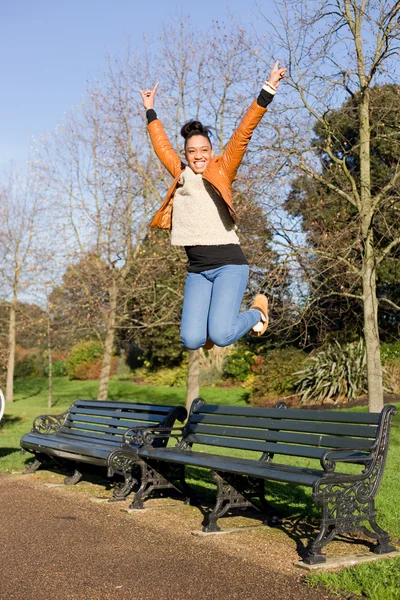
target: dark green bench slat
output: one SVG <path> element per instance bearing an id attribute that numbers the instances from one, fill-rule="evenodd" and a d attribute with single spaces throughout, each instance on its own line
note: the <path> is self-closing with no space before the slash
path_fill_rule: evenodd
<path id="1" fill-rule="evenodd" d="M 67 422 L 60 430 L 60 432 L 75 430 L 77 431 L 82 430 L 92 431 L 95 432 L 99 432 L 99 436 L 101 434 L 118 435 L 122 436 L 126 430 L 126 428 L 123 428 L 103 427 L 89 423 Z"/>
<path id="2" fill-rule="evenodd" d="M 215 436 L 210 436 L 198 434 L 189 434 L 185 439 L 188 443 L 214 446 L 232 448 L 258 452 L 262 453 L 266 451 L 266 441 L 252 441 L 229 438 L 223 438 Z"/>
<path id="3" fill-rule="evenodd" d="M 107 433 L 101 434 L 94 432 L 84 430 L 68 429 L 63 429 L 59 434 L 67 436 L 70 438 L 80 437 L 85 438 L 90 438 L 93 440 L 101 442 L 103 440 L 107 440 L 111 442 L 115 441 L 115 444 L 119 445 L 122 444 L 123 438 L 123 431 L 118 434 L 114 435 L 108 434 Z"/>
<path id="4" fill-rule="evenodd" d="M 164 459 L 167 463 L 168 462 L 170 454 L 175 455 L 179 455 L 189 458 L 193 455 L 201 457 L 205 460 L 207 456 L 215 457 L 215 460 L 219 460 L 219 467 L 225 461 L 231 461 L 240 466 L 245 470 L 245 467 L 250 463 L 256 463 L 257 465 L 272 466 L 281 470 L 291 472 L 305 472 L 314 476 L 321 476 L 321 469 L 316 469 L 308 467 L 300 467 L 292 465 L 276 464 L 269 461 L 264 461 L 251 459 L 244 457 L 234 457 L 217 454 L 211 454 L 200 452 L 182 450 L 176 447 L 169 447 L 165 449 L 167 453 Z M 138 452 L 140 456 L 153 457 L 153 449 L 159 458 L 164 457 L 164 453 L 160 454 L 159 449 L 155 448 L 142 447 Z"/>
<path id="5" fill-rule="evenodd" d="M 46 454 L 50 456 L 54 456 L 60 458 L 64 458 L 70 460 L 70 461 L 87 463 L 103 467 L 107 466 L 107 458 L 99 458 L 96 454 L 92 456 L 87 455 L 80 453 L 73 452 L 70 450 L 66 450 L 50 447 L 46 449 Z"/>
<path id="6" fill-rule="evenodd" d="M 156 449 L 140 450 L 139 453 L 140 457 L 153 458 L 157 460 L 161 460 L 203 468 L 209 468 L 213 470 L 243 474 L 245 472 L 246 476 L 259 477 L 289 483 L 296 483 L 300 485 L 311 486 L 320 478 L 321 474 L 312 474 L 305 469 L 292 470 L 274 469 L 269 468 L 268 463 L 248 460 L 245 468 L 233 458 L 217 455 L 213 455 L 194 452 L 187 452 L 181 451 L 177 452 L 172 449 L 167 448 L 160 452 Z"/>
<path id="7" fill-rule="evenodd" d="M 205 445 L 240 449 L 249 451 L 266 452 L 277 454 L 302 457 L 303 458 L 320 459 L 321 457 L 328 448 L 314 448 L 269 442 L 251 442 L 230 438 L 223 438 L 211 436 L 207 436 L 194 434 L 187 437 L 188 443 L 197 443 Z"/>
<path id="8" fill-rule="evenodd" d="M 105 420 L 98 417 L 92 417 L 94 416 L 87 417 L 78 415 L 74 415 L 72 419 L 67 418 L 64 425 L 68 425 L 70 423 L 80 422 L 82 423 L 86 422 L 94 424 L 101 425 L 108 427 L 114 426 L 115 427 L 124 428 L 125 430 L 137 425 L 138 421 L 133 420 L 129 421 L 124 419 L 111 419 Z M 151 426 L 151 424 L 145 422 L 140 424 L 144 427 Z"/>
<path id="9" fill-rule="evenodd" d="M 95 424 L 90 421 L 87 422 L 85 421 L 66 420 L 60 431 L 62 431 L 66 428 L 86 429 L 100 432 L 109 433 L 119 433 L 121 434 L 128 429 L 136 427 L 146 427 L 153 426 L 148 423 L 144 423 L 135 421 L 130 422 L 129 427 L 123 426 L 115 427 L 108 423 L 104 425 Z"/>
<path id="10" fill-rule="evenodd" d="M 275 429 L 299 432 L 309 432 L 317 434 L 332 434 L 340 436 L 362 437 L 375 439 L 378 426 L 364 425 L 343 424 L 320 422 L 294 421 L 289 419 L 255 418 L 245 418 L 238 416 L 234 416 L 207 414 L 200 414 L 194 413 L 190 420 L 191 423 L 205 423 L 209 424 L 234 426 L 248 428 L 256 428 Z"/>
<path id="11" fill-rule="evenodd" d="M 175 407 L 166 405 L 165 406 L 159 405 L 145 404 L 115 401 L 115 402 L 92 401 L 76 400 L 72 406 L 81 407 L 85 407 L 103 410 L 104 409 L 118 410 L 122 408 L 135 412 L 141 412 L 148 413 L 149 411 L 153 413 L 158 413 L 166 415 Z M 118 403 L 118 409 L 114 408 Z"/>
<path id="12" fill-rule="evenodd" d="M 295 409 L 290 409 L 290 419 L 298 420 L 327 422 L 348 423 L 358 423 L 375 425 L 379 423 L 380 413 L 357 413 L 356 418 L 352 412 Z M 239 407 L 216 405 L 208 405 L 204 404 L 197 407 L 194 414 L 218 414 L 233 415 L 245 417 L 258 417 L 273 418 L 285 420 L 285 409 L 243 407 Z"/>
<path id="13" fill-rule="evenodd" d="M 274 431 L 227 427 L 223 427 L 199 424 L 188 428 L 188 434 L 208 434 L 222 437 L 221 444 L 222 446 L 226 437 L 231 438 L 248 439 L 250 444 L 254 443 L 250 440 L 263 440 L 320 447 L 343 448 L 353 447 L 366 448 L 370 448 L 373 442 L 370 440 L 307 434 L 305 433 L 293 433 L 281 431 Z"/>
<path id="14" fill-rule="evenodd" d="M 33 433 L 24 437 L 23 443 L 27 442 L 30 443 L 34 442 L 40 445 L 43 440 L 53 443 L 60 439 L 64 442 L 68 441 L 73 444 L 75 440 L 81 443 L 90 443 L 93 447 L 93 440 L 90 435 L 80 435 L 75 434 L 71 435 L 67 433 L 59 434 L 61 433 L 43 436 Z M 120 446 L 121 440 L 122 439 L 117 437 L 109 439 L 105 436 L 101 439 L 95 438 L 96 444 L 100 447 L 112 447 L 113 449 Z"/>
<path id="15" fill-rule="evenodd" d="M 121 430 L 116 428 L 103 427 L 89 423 L 67 422 L 60 430 L 60 432 L 64 432 L 84 430 L 96 432 L 99 432 L 99 438 L 101 434 L 108 434 L 112 435 L 114 433 L 122 436 L 126 429 Z"/>
<path id="16" fill-rule="evenodd" d="M 65 452 L 69 451 L 76 453 L 82 453 L 88 456 L 97 456 L 100 458 L 106 458 L 115 447 L 115 445 L 105 444 L 96 446 L 91 443 L 85 443 L 85 440 L 65 438 L 62 436 L 58 436 L 55 438 L 53 437 L 41 439 L 31 439 L 28 437 L 24 441 L 24 447 L 31 447 L 61 450 Z"/>
<path id="17" fill-rule="evenodd" d="M 77 416 L 86 416 L 90 417 L 92 416 L 96 417 L 119 418 L 128 420 L 130 419 L 141 420 L 146 423 L 149 421 L 152 422 L 159 423 L 165 419 L 165 415 L 150 414 L 142 412 L 138 413 L 134 411 L 108 410 L 100 410 L 88 409 L 84 410 L 81 408 L 70 408 L 69 416 L 74 418 Z"/>

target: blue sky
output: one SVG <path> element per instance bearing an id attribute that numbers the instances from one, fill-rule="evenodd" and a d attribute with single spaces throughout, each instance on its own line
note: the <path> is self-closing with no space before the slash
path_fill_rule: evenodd
<path id="1" fill-rule="evenodd" d="M 209 29 L 212 19 L 223 21 L 231 14 L 243 25 L 256 21 L 257 6 L 248 0 L 201 0 L 195 3 L 176 0 L 152 0 L 148 2 L 133 0 L 38 0 L 16 0 L 12 2 L 4 0 L 0 5 L 0 72 L 2 87 L 0 98 L 1 128 L 0 143 L 0 168 L 12 161 L 20 164 L 28 158 L 30 139 L 53 129 L 63 118 L 65 112 L 84 98 L 88 79 L 95 77 L 105 67 L 105 55 L 122 56 L 128 39 L 133 48 L 140 47 L 143 34 L 155 35 L 160 31 L 162 23 L 170 23 L 173 16 L 190 15 L 193 24 L 200 28 Z M 261 0 L 259 4 L 272 9 L 272 0 Z"/>

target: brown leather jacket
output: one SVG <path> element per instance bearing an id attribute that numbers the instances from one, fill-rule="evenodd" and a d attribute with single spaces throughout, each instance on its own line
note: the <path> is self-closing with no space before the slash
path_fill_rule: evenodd
<path id="1" fill-rule="evenodd" d="M 219 193 L 227 205 L 231 216 L 235 221 L 235 212 L 232 205 L 232 194 L 231 185 L 235 178 L 237 170 L 241 162 L 253 132 L 267 109 L 260 107 L 255 99 L 242 119 L 227 145 L 222 155 L 212 158 L 203 176 Z M 163 164 L 174 178 L 161 207 L 151 221 L 150 226 L 163 229 L 171 229 L 172 223 L 172 213 L 173 199 L 181 174 L 185 167 L 181 160 L 172 147 L 165 132 L 160 120 L 156 119 L 149 124 L 148 128 L 153 146 L 158 157 Z"/>

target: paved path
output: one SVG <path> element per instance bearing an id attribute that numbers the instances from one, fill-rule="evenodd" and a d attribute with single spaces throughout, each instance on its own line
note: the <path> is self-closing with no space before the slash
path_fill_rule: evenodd
<path id="1" fill-rule="evenodd" d="M 0 476 L 0 571 L 0 600 L 7 600 L 234 600 L 323 600 L 330 596 L 310 588 L 301 582 L 302 572 L 292 566 L 297 557 L 294 544 L 283 532 L 265 529 L 224 536 L 198 537 L 191 535 L 191 531 L 199 527 L 199 509 L 180 505 L 128 515 L 120 510 L 127 503 L 95 504 L 89 501 L 88 495 L 75 488 L 46 487 L 42 479 L 31 476 Z"/>

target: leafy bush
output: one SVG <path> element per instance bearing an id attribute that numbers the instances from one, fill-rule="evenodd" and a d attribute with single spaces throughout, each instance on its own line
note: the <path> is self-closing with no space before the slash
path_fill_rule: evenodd
<path id="1" fill-rule="evenodd" d="M 53 359 L 52 364 L 52 373 L 53 377 L 64 377 L 67 373 L 66 365 L 66 361 L 63 359 Z M 49 373 L 49 367 L 48 362 L 45 364 L 44 373 L 47 377 Z"/>
<path id="2" fill-rule="evenodd" d="M 252 367 L 252 373 L 247 379 L 244 386 L 250 391 L 249 398 L 250 403 L 254 405 L 271 405 L 275 403 L 278 398 L 294 394 L 295 374 L 299 368 L 305 361 L 307 356 L 305 352 L 293 347 L 284 348 L 267 351 L 265 355 L 256 357 L 255 363 Z"/>
<path id="3" fill-rule="evenodd" d="M 184 361 L 181 366 L 170 368 L 162 368 L 155 370 L 151 369 L 148 367 L 143 367 L 139 369 L 135 369 L 134 373 L 131 376 L 136 383 L 153 385 L 156 386 L 166 386 L 171 387 L 184 385 L 186 383 L 187 373 L 187 361 Z"/>
<path id="4" fill-rule="evenodd" d="M 396 360 L 400 362 L 400 341 L 392 343 L 385 343 L 381 345 L 381 359 L 384 364 L 388 361 L 396 361 Z"/>
<path id="5" fill-rule="evenodd" d="M 39 353 L 27 353 L 21 358 L 17 357 L 15 364 L 14 371 L 14 378 L 21 378 L 40 375 L 43 373 L 43 362 L 41 358 Z"/>
<path id="6" fill-rule="evenodd" d="M 19 344 L 16 347 L 14 373 L 14 378 L 21 378 L 33 376 L 43 375 L 44 371 L 45 359 L 43 354 L 39 348 L 22 348 Z M 8 358 L 8 351 L 7 353 L 7 360 Z"/>
<path id="7" fill-rule="evenodd" d="M 244 382 L 251 373 L 252 371 L 252 367 L 255 363 L 256 356 L 244 345 L 238 345 L 233 352 L 229 354 L 224 363 L 223 370 L 223 377 L 232 379 L 233 381 Z"/>
<path id="8" fill-rule="evenodd" d="M 297 372 L 298 377 L 294 388 L 299 395 L 302 403 L 320 403 L 332 399 L 336 402 L 343 400 L 351 401 L 367 391 L 367 376 L 365 346 L 363 341 L 360 337 L 359 341 L 342 346 L 336 341 L 327 345 L 324 349 L 309 358 L 310 363 L 304 370 Z"/>
<path id="9" fill-rule="evenodd" d="M 85 363 L 90 362 L 92 365 L 103 357 L 103 347 L 101 343 L 96 341 L 84 341 L 86 342 L 81 342 L 72 347 L 67 358 L 66 363 L 67 374 L 70 379 L 76 379 L 76 369 Z"/>
<path id="10" fill-rule="evenodd" d="M 75 379 L 80 380 L 98 380 L 100 379 L 102 364 L 102 358 L 95 361 L 91 360 L 85 361 L 85 362 L 77 366 L 75 370 Z M 111 359 L 110 372 L 110 376 L 115 375 L 117 370 L 118 357 L 114 356 Z"/>

